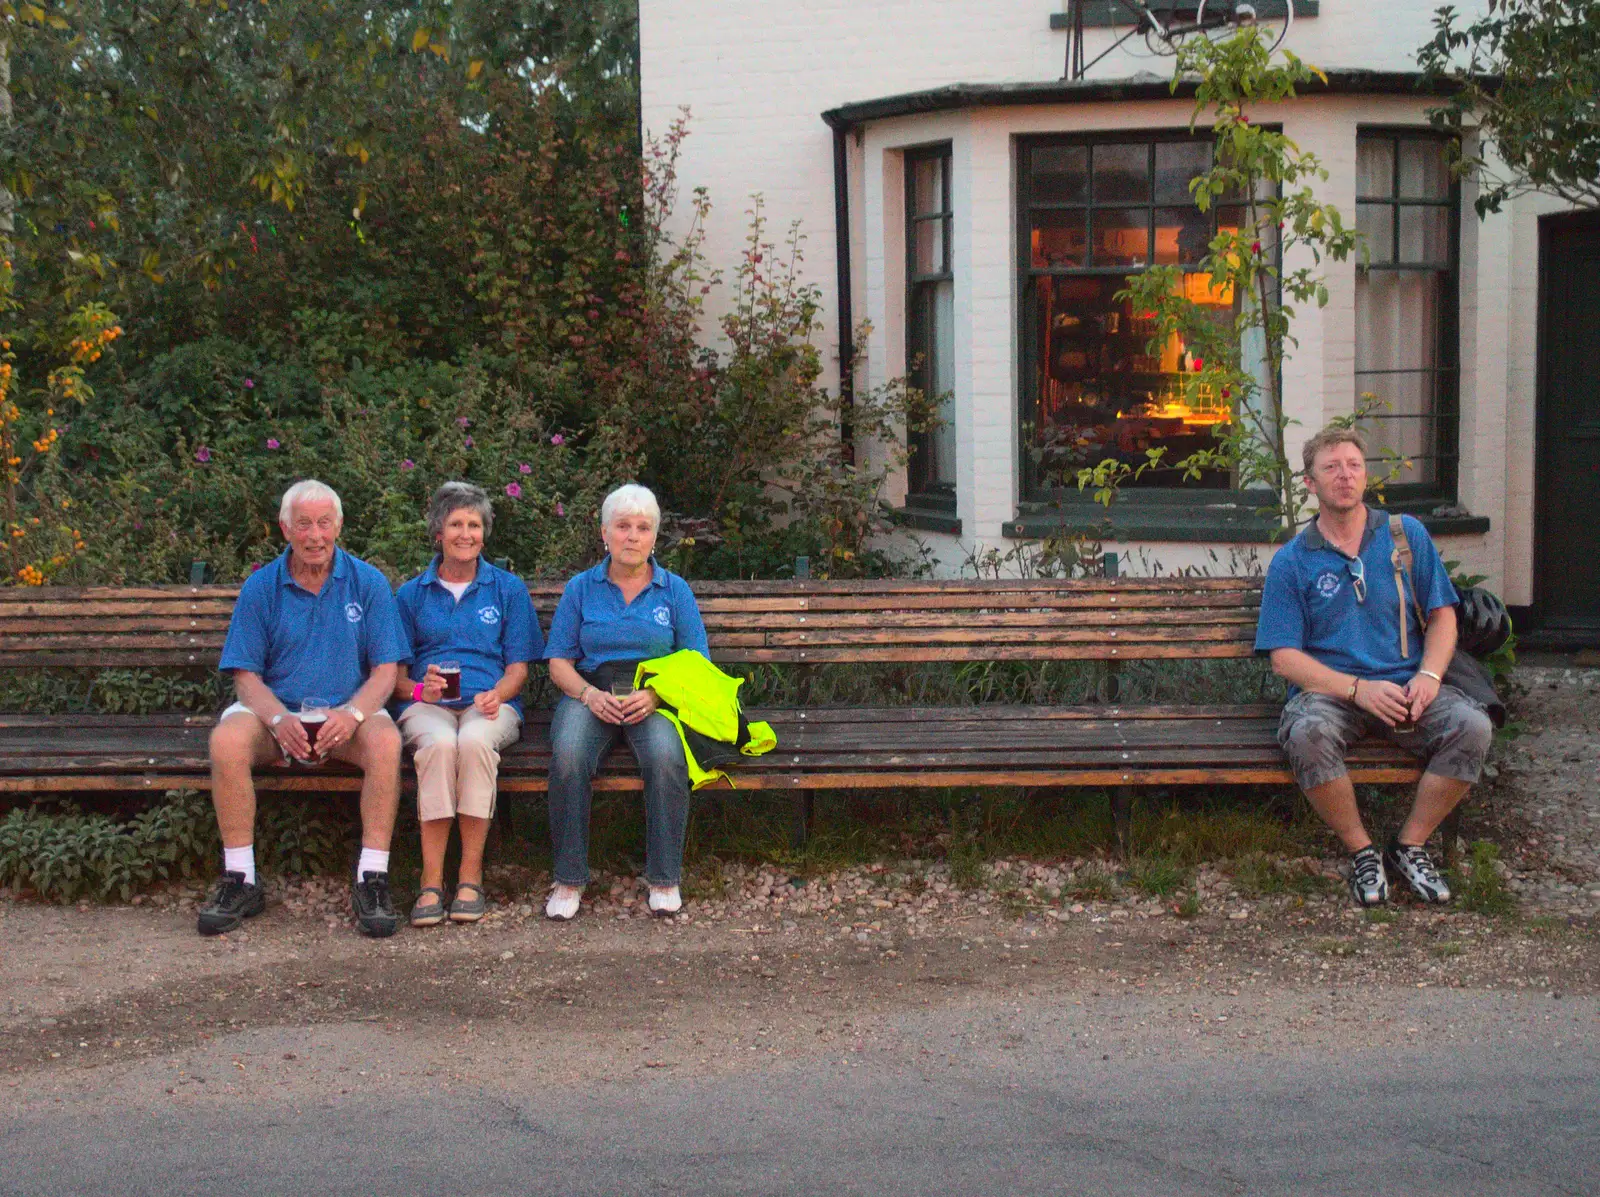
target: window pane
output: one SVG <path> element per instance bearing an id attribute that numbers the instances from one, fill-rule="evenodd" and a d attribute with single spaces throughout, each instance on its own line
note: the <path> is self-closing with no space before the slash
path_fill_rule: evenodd
<path id="1" fill-rule="evenodd" d="M 1449 196 L 1449 175 L 1446 146 L 1442 141 L 1429 140 L 1404 140 L 1399 143 L 1399 190 L 1401 198 L 1432 199 L 1444 200 Z"/>
<path id="2" fill-rule="evenodd" d="M 1094 145 L 1093 153 L 1094 203 L 1139 202 L 1148 204 L 1150 195 L 1149 144 L 1119 145 Z"/>
<path id="3" fill-rule="evenodd" d="M 1433 271 L 1359 272 L 1356 295 L 1356 394 L 1371 394 L 1383 403 L 1368 421 L 1372 431 L 1372 453 L 1375 461 L 1399 455 L 1426 458 L 1396 480 L 1407 483 L 1436 481 L 1434 453 L 1441 320 L 1445 278 Z"/>
<path id="4" fill-rule="evenodd" d="M 922 275 L 943 272 L 948 269 L 947 247 L 945 234 L 947 221 L 943 218 L 919 219 L 914 226 L 914 247 L 913 268 L 915 274 Z"/>
<path id="5" fill-rule="evenodd" d="M 1034 203 L 1086 203 L 1088 198 L 1088 169 L 1089 151 L 1087 145 L 1038 147 L 1031 151 L 1031 174 L 1030 200 Z"/>
<path id="6" fill-rule="evenodd" d="M 1401 466 L 1390 481 L 1395 484 L 1434 484 L 1437 480 L 1436 441 L 1436 421 L 1431 417 L 1420 419 L 1395 417 L 1382 412 L 1363 421 L 1362 426 L 1369 437 L 1371 473 L 1388 475 L 1396 466 Z M 1396 375 L 1389 381 L 1390 391 L 1410 406 L 1433 407 L 1432 394 L 1435 380 L 1432 374 Z"/>
<path id="7" fill-rule="evenodd" d="M 1155 209 L 1155 263 L 1165 265 L 1183 265 L 1197 263 L 1206 254 L 1211 234 L 1208 216 L 1192 206 Z"/>
<path id="8" fill-rule="evenodd" d="M 1031 234 L 1031 261 L 1033 268 L 1042 269 L 1084 266 L 1086 261 L 1087 235 L 1086 212 L 1082 209 L 1041 210 L 1034 213 Z"/>
<path id="9" fill-rule="evenodd" d="M 1357 137 L 1357 197 L 1388 197 L 1393 196 L 1394 141 L 1384 138 Z"/>
<path id="10" fill-rule="evenodd" d="M 1183 203 L 1191 201 L 1190 180 L 1208 173 L 1211 167 L 1212 148 L 1210 142 L 1195 141 L 1191 142 L 1158 143 L 1155 147 L 1155 199 L 1157 203 Z"/>
<path id="11" fill-rule="evenodd" d="M 1366 238 L 1370 264 L 1391 263 L 1394 259 L 1393 248 L 1393 207 L 1386 204 L 1357 204 L 1357 228 Z"/>
<path id="12" fill-rule="evenodd" d="M 1399 261 L 1405 263 L 1427 264 L 1448 267 L 1450 260 L 1448 208 L 1439 207 L 1402 206 L 1399 211 Z"/>
<path id="13" fill-rule="evenodd" d="M 944 175 L 948 160 L 944 156 L 914 159 L 912 166 L 912 188 L 913 216 L 944 211 Z"/>
<path id="14" fill-rule="evenodd" d="M 1443 277 L 1432 271 L 1358 272 L 1356 296 L 1356 372 L 1431 369 L 1437 366 L 1440 308 L 1444 285 Z M 1379 398 L 1389 398 L 1380 391 Z"/>
<path id="15" fill-rule="evenodd" d="M 933 393 L 939 397 L 938 409 L 941 425 L 929 439 L 932 456 L 927 480 L 935 484 L 954 485 L 956 478 L 956 432 L 953 387 L 954 383 L 954 344 L 953 283 L 946 281 L 934 285 L 932 296 L 933 309 L 932 368 L 929 372 L 929 384 Z"/>
<path id="16" fill-rule="evenodd" d="M 1197 449 L 1215 446 L 1215 436 L 1225 433 L 1228 420 L 1226 403 L 1183 394 L 1183 346 L 1175 338 L 1154 355 L 1148 348 L 1151 331 L 1146 322 L 1133 320 L 1130 307 L 1112 298 L 1126 285 L 1122 279 L 1078 276 L 1034 279 L 1032 335 L 1036 338 L 1035 406 L 1031 446 L 1037 477 L 1046 485 L 1074 485 L 1069 472 L 1111 457 L 1134 466 L 1144 461 L 1147 448 L 1163 446 L 1168 461 L 1179 461 Z M 1151 473 L 1124 485 L 1143 487 L 1177 486 L 1171 475 Z M 1226 473 L 1209 473 L 1198 485 L 1223 488 L 1230 482 Z"/>
<path id="17" fill-rule="evenodd" d="M 1095 266 L 1143 266 L 1149 264 L 1149 209 L 1096 209 L 1094 213 L 1094 244 L 1092 261 Z"/>

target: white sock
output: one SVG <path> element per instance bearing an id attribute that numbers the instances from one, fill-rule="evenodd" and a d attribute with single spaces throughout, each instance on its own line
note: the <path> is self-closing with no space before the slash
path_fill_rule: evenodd
<path id="1" fill-rule="evenodd" d="M 255 885 L 256 881 L 256 866 L 252 844 L 241 847 L 224 847 L 224 871 L 242 873 L 247 884 Z"/>
<path id="2" fill-rule="evenodd" d="M 356 879 L 358 883 L 366 872 L 387 873 L 389 868 L 390 852 L 363 847 L 356 868 Z"/>

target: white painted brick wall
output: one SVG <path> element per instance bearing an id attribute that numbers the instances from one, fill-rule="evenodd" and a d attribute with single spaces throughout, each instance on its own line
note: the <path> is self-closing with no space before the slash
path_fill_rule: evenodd
<path id="1" fill-rule="evenodd" d="M 735 262 L 744 236 L 750 195 L 761 193 L 775 234 L 797 220 L 807 235 L 805 275 L 824 290 L 823 340 L 831 367 L 836 347 L 832 135 L 819 114 L 840 104 L 959 82 L 1046 81 L 1061 76 L 1067 35 L 1048 30 L 1051 0 L 804 0 L 787 4 L 734 0 L 641 0 L 642 98 L 645 128 L 658 133 L 687 105 L 692 123 L 679 168 L 684 188 L 707 186 L 714 204 L 706 245 L 713 264 Z M 958 499 L 966 543 L 929 536 L 947 570 L 986 545 L 1009 548 L 999 529 L 1017 510 L 1017 398 L 1013 138 L 1027 133 L 1185 125 L 1187 103 L 1139 103 L 928 114 L 878 123 L 850 137 L 853 305 L 875 327 L 859 379 L 875 386 L 903 372 L 903 225 L 899 148 L 940 140 L 953 143 Z M 1486 257 L 1463 274 L 1463 452 L 1474 458 L 1463 470 L 1462 498 L 1496 524 L 1490 536 L 1451 541 L 1450 553 L 1503 581 L 1509 601 L 1526 601 L 1531 523 L 1532 331 L 1536 224 L 1519 216 L 1465 231 L 1464 241 Z M 1320 17 L 1297 22 L 1290 48 L 1319 66 L 1414 70 L 1415 48 L 1428 38 L 1436 0 L 1322 0 Z M 1353 404 L 1355 266 L 1327 266 L 1331 302 L 1326 310 L 1303 310 L 1296 331 L 1301 343 L 1285 370 L 1289 408 L 1302 438 Z M 1399 97 L 1325 97 L 1259 113 L 1322 158 L 1332 177 L 1318 192 L 1353 219 L 1355 132 L 1357 124 L 1423 124 L 1425 102 Z M 1165 77 L 1169 62 L 1114 55 L 1091 73 L 1108 79 L 1150 69 Z M 1185 564 L 1204 548 L 1150 545 L 1145 556 Z M 1526 325 L 1507 324 L 1507 307 Z"/>

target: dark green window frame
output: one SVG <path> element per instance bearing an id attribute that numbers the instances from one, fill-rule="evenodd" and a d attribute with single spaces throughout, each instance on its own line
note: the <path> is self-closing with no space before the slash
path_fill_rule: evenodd
<path id="1" fill-rule="evenodd" d="M 1358 225 L 1364 208 L 1387 207 L 1389 259 L 1358 264 L 1358 270 L 1369 272 L 1432 272 L 1441 276 L 1440 308 L 1433 367 L 1356 371 L 1354 386 L 1355 397 L 1381 387 L 1382 378 L 1400 375 L 1427 375 L 1433 385 L 1433 411 L 1425 415 L 1380 414 L 1378 422 L 1414 419 L 1432 421 L 1431 453 L 1414 455 L 1432 460 L 1434 477 L 1430 481 L 1392 483 L 1385 488 L 1386 500 L 1393 504 L 1456 499 L 1459 479 L 1460 299 L 1460 242 L 1461 192 L 1459 180 L 1452 174 L 1445 199 L 1401 197 L 1402 142 L 1427 142 L 1446 149 L 1451 137 L 1431 129 L 1408 126 L 1358 126 L 1357 142 L 1389 141 L 1392 145 L 1392 169 L 1388 195 L 1357 195 Z M 1403 212 L 1417 208 L 1447 210 L 1445 259 L 1438 262 L 1400 260 Z M 1382 433 L 1373 436 L 1373 449 L 1382 449 Z"/>
<path id="2" fill-rule="evenodd" d="M 930 311 L 939 284 L 953 284 L 953 213 L 951 193 L 952 144 L 947 142 L 907 149 L 903 153 L 905 224 L 905 357 L 908 381 L 932 400 L 938 397 L 934 392 L 934 335 Z M 911 454 L 908 464 L 908 493 L 937 501 L 953 513 L 955 509 L 954 462 L 935 463 L 935 435 L 919 431 L 907 437 Z M 915 181 L 917 166 L 929 162 L 940 162 L 940 197 L 936 207 L 919 210 Z M 919 271 L 918 236 L 931 224 L 939 225 L 936 236 L 940 252 L 932 270 Z M 948 480 L 940 480 L 935 474 L 948 474 Z M 947 348 L 953 355 L 953 343 Z"/>
<path id="3" fill-rule="evenodd" d="M 1040 348 L 1035 335 L 1037 323 L 1035 280 L 1045 277 L 1126 277 L 1150 266 L 1156 255 L 1157 212 L 1163 209 L 1183 206 L 1170 199 L 1157 201 L 1156 145 L 1166 144 L 1214 144 L 1213 135 L 1183 129 L 1110 131 L 1088 134 L 1051 134 L 1022 137 L 1017 140 L 1017 218 L 1015 222 L 1019 285 L 1018 325 L 1020 379 L 1018 388 L 1019 452 L 1019 501 L 1027 508 L 1089 500 L 1075 488 L 1046 486 L 1040 478 L 1031 454 L 1031 429 L 1039 404 L 1038 388 Z M 1146 194 L 1140 199 L 1097 202 L 1095 172 L 1091 166 L 1082 202 L 1037 201 L 1032 194 L 1033 154 L 1044 148 L 1071 146 L 1092 147 L 1104 145 L 1145 145 L 1148 154 Z M 1085 266 L 1033 266 L 1031 237 L 1035 212 L 1080 211 L 1085 213 Z M 1139 265 L 1095 265 L 1093 259 L 1096 212 L 1133 211 L 1143 208 L 1147 213 L 1147 261 Z M 1171 486 L 1123 494 L 1141 502 L 1194 489 L 1176 482 Z M 1215 235 L 1219 205 L 1213 204 L 1207 215 L 1209 235 Z"/>

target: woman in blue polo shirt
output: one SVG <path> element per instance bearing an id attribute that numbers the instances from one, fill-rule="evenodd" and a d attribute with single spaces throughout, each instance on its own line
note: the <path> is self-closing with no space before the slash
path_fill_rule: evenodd
<path id="1" fill-rule="evenodd" d="M 652 556 L 661 517 L 656 498 L 643 486 L 626 485 L 609 494 L 601 507 L 601 534 L 608 556 L 568 582 L 555 614 L 545 652 L 551 678 L 562 693 L 553 716 L 548 803 L 554 858 L 554 885 L 546 907 L 547 917 L 563 920 L 574 918 L 589 877 L 587 855 L 593 777 L 619 738 L 625 738 L 642 771 L 646 811 L 647 877 L 650 911 L 664 916 L 681 909 L 680 880 L 690 792 L 686 758 L 676 727 L 656 712 L 656 697 L 648 688 L 617 695 L 631 687 L 637 662 L 686 648 L 708 653 L 707 633 L 688 583 L 657 564 Z"/>
<path id="2" fill-rule="evenodd" d="M 541 656 L 542 638 L 526 586 L 518 577 L 481 559 L 482 548 L 494 520 L 489 496 L 479 486 L 449 481 L 434 494 L 427 515 L 429 533 L 439 552 L 425 572 L 401 586 L 396 599 L 409 651 L 401 661 L 394 695 L 404 744 L 414 749 L 422 850 L 422 887 L 410 916 L 413 926 L 432 926 L 444 920 L 443 862 L 452 822 L 459 822 L 462 848 L 457 887 L 448 912 L 451 921 L 473 922 L 485 913 L 482 873 L 483 848 L 495 805 L 500 751 L 518 738 L 522 714 L 519 696 L 528 675 L 528 662 Z M 448 681 L 440 662 L 459 664 L 458 695 L 446 697 Z"/>

